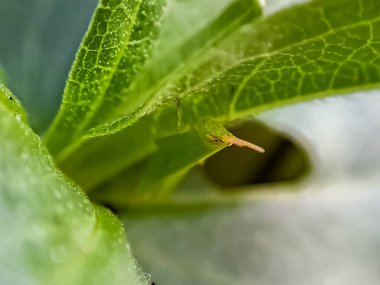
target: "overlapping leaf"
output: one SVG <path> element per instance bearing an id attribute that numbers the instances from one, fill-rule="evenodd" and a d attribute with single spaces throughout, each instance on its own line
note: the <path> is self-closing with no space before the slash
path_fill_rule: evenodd
<path id="1" fill-rule="evenodd" d="M 222 73 L 178 95 L 182 98 L 181 105 L 186 123 L 196 123 L 203 117 L 211 116 L 225 121 L 251 113 L 266 109 L 272 106 L 361 89 L 374 88 L 379 85 L 379 41 L 378 28 L 380 24 L 379 2 L 372 0 L 347 0 L 333 1 L 318 0 L 288 9 L 248 27 L 243 35 L 232 37 L 234 43 L 225 49 L 232 54 L 240 53 L 241 62 Z M 102 129 L 109 132 L 119 129 L 130 117 L 126 117 L 106 126 Z M 151 110 L 164 113 L 165 108 L 160 106 Z M 301 12 L 305 16 L 306 22 L 299 17 Z M 96 128 L 92 134 L 98 134 Z"/>
<path id="2" fill-rule="evenodd" d="M 380 36 L 378 32 L 380 25 L 380 3 L 372 0 L 345 0 L 332 2 L 319 0 L 284 11 L 258 23 L 244 37 L 249 38 L 251 45 L 246 42 L 245 47 L 247 59 L 223 73 L 199 85 L 185 93 L 181 101 L 182 119 L 184 125 L 191 125 L 206 117 L 218 118 L 222 123 L 273 107 L 295 102 L 351 92 L 355 90 L 380 88 Z M 269 31 L 277 31 L 271 40 L 268 36 Z M 300 22 L 300 12 L 309 20 Z M 163 128 L 163 123 L 156 122 L 157 126 Z M 255 56 L 256 51 L 266 52 Z M 159 118 L 169 118 L 164 113 Z M 166 112 L 163 107 L 161 112 Z"/>
<path id="3" fill-rule="evenodd" d="M 380 40 L 378 31 L 380 26 L 380 4 L 373 0 L 342 0 L 336 1 L 317 0 L 290 8 L 246 27 L 241 33 L 235 35 L 219 45 L 219 49 L 231 54 L 238 63 L 225 71 L 207 79 L 207 75 L 215 64 L 204 65 L 193 73 L 192 84 L 180 87 L 180 92 L 171 100 L 153 107 L 145 115 L 144 120 L 153 126 L 140 132 L 142 136 L 133 139 L 142 141 L 178 135 L 178 125 L 182 133 L 200 124 L 204 118 L 213 117 L 222 123 L 280 105 L 339 94 L 349 93 L 355 90 L 375 88 L 380 87 Z M 127 139 L 128 131 L 141 126 L 138 113 L 88 131 L 88 137 L 110 134 L 119 131 L 124 127 L 132 125 L 124 131 Z M 173 153 L 185 148 L 186 142 L 174 149 Z M 67 167 L 68 172 L 79 172 L 78 168 Z M 198 144 L 204 144 L 204 140 L 199 136 Z M 147 178 L 155 169 L 141 179 Z M 195 152 L 193 157 L 199 159 Z M 176 170 L 182 172 L 184 168 Z"/>

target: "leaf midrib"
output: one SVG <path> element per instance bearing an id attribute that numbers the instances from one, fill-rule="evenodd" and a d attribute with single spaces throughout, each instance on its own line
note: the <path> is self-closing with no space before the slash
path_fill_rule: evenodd
<path id="1" fill-rule="evenodd" d="M 131 23 L 128 27 L 128 31 L 127 36 L 125 39 L 125 44 L 117 57 L 115 67 L 111 69 L 110 75 L 109 76 L 103 85 L 102 91 L 90 108 L 91 111 L 86 114 L 84 120 L 82 120 L 79 126 L 73 134 L 73 141 L 77 137 L 79 133 L 85 129 L 91 122 L 94 116 L 96 115 L 100 108 L 109 88 L 114 75 L 117 71 L 121 61 L 125 54 L 125 52 L 129 47 L 127 43 L 130 39 L 132 35 L 132 30 L 135 24 L 135 22 L 140 11 L 141 5 L 144 0 L 139 0 L 135 10 L 131 19 Z"/>

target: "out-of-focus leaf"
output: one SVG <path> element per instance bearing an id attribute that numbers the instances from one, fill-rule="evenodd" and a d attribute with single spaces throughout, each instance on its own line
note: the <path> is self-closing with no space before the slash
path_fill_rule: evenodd
<path id="1" fill-rule="evenodd" d="M 153 42 L 157 34 L 160 19 L 165 1 L 143 0 L 123 0 L 117 1 L 101 0 L 89 28 L 76 57 L 66 86 L 60 111 L 49 129 L 45 139 L 47 146 L 54 155 L 79 135 L 85 129 L 105 120 L 123 100 L 129 100 L 133 98 L 125 98 L 125 93 L 133 79 L 151 53 Z"/>
<path id="2" fill-rule="evenodd" d="M 9 105 L 0 99 L 0 229 L 0 284 L 119 284 L 146 284 L 138 270 L 125 239 L 124 232 L 121 224 L 113 214 L 101 207 L 93 206 L 83 192 L 56 169 L 47 150 L 41 141 L 21 119 L 20 114 L 14 114 L 15 111 L 20 113 L 19 109 Z M 5 88 L 0 87 L 0 98 L 12 96 Z"/>
<path id="3" fill-rule="evenodd" d="M 27 117 L 25 112 L 21 104 L 17 98 L 0 82 L 0 104 L 7 109 L 16 116 L 16 119 L 25 123 L 27 122 Z"/>

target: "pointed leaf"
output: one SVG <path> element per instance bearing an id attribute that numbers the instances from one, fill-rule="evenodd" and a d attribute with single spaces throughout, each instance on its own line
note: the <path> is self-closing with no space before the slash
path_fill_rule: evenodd
<path id="1" fill-rule="evenodd" d="M 54 154 L 79 135 L 87 128 L 96 125 L 99 121 L 103 121 L 124 98 L 126 89 L 142 66 L 151 51 L 153 41 L 156 37 L 158 24 L 161 14 L 164 1 L 142 0 L 102 0 L 97 9 L 74 62 L 65 90 L 62 104 L 59 113 L 49 130 L 45 139 L 50 151 Z"/>

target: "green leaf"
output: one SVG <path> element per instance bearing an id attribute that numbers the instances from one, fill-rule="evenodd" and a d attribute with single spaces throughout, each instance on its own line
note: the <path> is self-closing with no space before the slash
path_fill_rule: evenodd
<path id="1" fill-rule="evenodd" d="M 350 92 L 360 89 L 378 88 L 380 84 L 380 50 L 378 30 L 380 23 L 380 14 L 379 3 L 373 0 L 341 1 L 331 1 L 317 0 L 276 14 L 255 24 L 243 36 L 249 41 L 238 41 L 240 50 L 245 51 L 244 60 L 224 73 L 196 86 L 184 94 L 181 102 L 184 124 L 195 122 L 201 118 L 210 116 L 225 121 L 241 117 L 247 114 L 257 113 L 272 107 L 305 100 Z M 301 12 L 305 16 L 306 22 L 298 16 Z"/>
<path id="2" fill-rule="evenodd" d="M 201 131 L 201 135 L 197 129 L 179 135 L 169 136 L 157 141 L 158 152 L 150 157 L 140 177 L 135 191 L 142 194 L 136 195 L 134 191 L 132 195 L 144 197 L 145 195 L 149 199 L 152 193 L 156 196 L 162 196 L 166 194 L 167 189 L 172 189 L 185 172 L 198 163 L 219 150 L 228 145 L 224 143 L 213 144 L 211 141 L 207 141 L 206 134 L 212 134 L 214 130 L 212 130 L 208 133 Z M 199 142 L 200 139 L 205 141 L 201 145 Z M 177 149 L 177 152 L 172 151 Z"/>
<path id="3" fill-rule="evenodd" d="M 121 223 L 109 211 L 97 206 L 93 206 L 83 192 L 56 169 L 47 150 L 40 140 L 23 121 L 13 114 L 16 109 L 2 99 L 11 94 L 1 86 L 0 91 L 0 201 L 0 241 L 0 284 L 147 284 L 137 270 L 128 245 L 127 245 Z"/>
<path id="4" fill-rule="evenodd" d="M 154 142 L 154 137 L 151 131 L 151 120 L 142 119 L 137 124 L 125 131 L 113 134 L 115 135 L 99 137 L 95 140 L 91 140 L 87 141 L 66 160 L 59 162 L 60 168 L 82 187 L 86 192 L 107 180 L 111 178 L 127 166 L 132 165 L 143 158 L 148 156 L 154 152 L 157 148 Z"/>
<path id="5" fill-rule="evenodd" d="M 238 49 L 244 52 L 243 60 L 223 73 L 206 81 L 178 96 L 182 97 L 181 104 L 186 124 L 195 124 L 203 117 L 213 117 L 225 121 L 285 104 L 363 89 L 375 88 L 379 86 L 379 36 L 376 29 L 380 24 L 380 14 L 377 1 L 371 0 L 347 0 L 335 1 L 317 0 L 303 5 L 296 6 L 271 16 L 250 26 L 240 39 L 239 46 L 226 49 L 233 53 Z M 100 129 L 110 132 L 119 130 L 121 125 L 129 123 L 130 117 L 128 116 L 105 126 Z M 157 106 L 153 111 L 163 112 L 164 106 Z M 298 16 L 301 12 L 308 20 L 304 21 Z M 98 134 L 94 128 L 93 135 Z M 276 33 L 269 35 L 274 29 Z"/>
<path id="6" fill-rule="evenodd" d="M 203 119 L 211 117 L 223 123 L 252 114 L 287 104 L 339 94 L 346 94 L 356 90 L 380 88 L 380 36 L 378 32 L 380 25 L 380 4 L 373 0 L 343 0 L 337 1 L 318 0 L 292 7 L 253 24 L 241 37 L 239 45 L 244 52 L 243 60 L 223 73 L 199 84 L 180 95 L 180 104 L 173 100 L 153 108 L 147 116 L 152 120 L 154 127 L 151 131 L 156 137 L 175 136 L 178 132 L 177 121 L 181 120 L 182 132 L 196 127 Z M 88 136 L 113 133 L 131 122 L 131 118 L 127 117 L 113 123 L 93 129 Z M 231 45 L 226 49 L 232 52 L 237 48 Z M 200 137 L 197 144 L 205 144 Z M 182 173 L 184 169 L 177 169 L 178 173 Z M 178 115 L 179 104 L 181 116 Z M 173 153 L 179 150 L 174 148 Z M 198 154 L 193 152 L 195 158 Z"/>
<path id="7" fill-rule="evenodd" d="M 213 116 L 228 120 L 243 116 L 248 113 L 263 111 L 271 107 L 316 98 L 363 89 L 378 88 L 380 82 L 379 55 L 380 49 L 377 28 L 380 24 L 379 2 L 370 0 L 344 1 L 328 1 L 319 0 L 290 9 L 286 10 L 256 24 L 253 29 L 243 35 L 252 41 L 238 46 L 240 50 L 245 51 L 244 57 L 249 57 L 222 75 L 212 79 L 208 82 L 199 86 L 188 100 L 197 103 L 191 107 L 193 114 L 197 112 L 203 115 Z M 306 21 L 299 17 L 301 12 L 305 17 Z M 267 36 L 270 30 L 273 36 Z M 285 25 L 279 25 L 279 23 L 290 23 Z M 212 104 L 217 100 L 218 104 Z"/>
<path id="8" fill-rule="evenodd" d="M 224 39 L 246 22 L 254 20 L 261 12 L 258 2 L 254 0 L 234 0 L 222 11 L 216 9 L 219 13 L 213 18 L 207 18 L 199 30 L 192 30 L 187 38 L 181 40 L 177 45 L 163 50 L 162 54 L 155 54 L 152 59 L 133 84 L 136 92 L 137 85 L 146 90 L 129 94 L 132 96 L 126 103 L 131 105 L 133 95 L 138 100 L 146 100 L 151 96 L 154 89 L 161 84 L 166 85 L 165 81 L 174 80 L 192 70 L 210 56 L 213 52 L 213 46 Z M 103 137 L 94 142 L 86 143 L 71 156 L 74 149 L 83 142 L 83 138 L 78 139 L 57 155 L 60 166 L 86 189 L 90 188 L 102 182 L 122 169 L 127 165 L 130 165 L 154 151 L 154 137 L 151 132 L 154 124 L 150 118 L 145 117 L 134 126 L 112 138 Z M 131 120 L 141 119 L 140 110 L 137 110 Z M 164 28 L 169 24 L 178 28 L 181 24 L 175 25 L 172 21 L 164 21 Z M 154 71 L 158 70 L 163 77 L 161 79 Z M 152 102 L 157 102 L 157 93 Z M 103 159 L 107 157 L 107 165 Z M 167 41 L 168 35 L 164 35 Z M 131 149 L 137 150 L 131 152 Z"/>
<path id="9" fill-rule="evenodd" d="M 2 104 L 9 112 L 13 113 L 16 117 L 17 120 L 22 121 L 25 123 L 27 122 L 27 117 L 25 112 L 21 104 L 17 98 L 0 82 L 0 104 Z"/>
<path id="10" fill-rule="evenodd" d="M 142 0 L 102 0 L 97 9 L 74 62 L 64 93 L 63 102 L 56 118 L 49 130 L 45 139 L 50 151 L 54 154 L 79 135 L 85 129 L 103 121 L 122 100 L 127 99 L 124 95 L 127 88 L 151 52 L 153 40 L 155 39 L 164 1 Z"/>
<path id="11" fill-rule="evenodd" d="M 168 82 L 182 76 L 199 65 L 212 47 L 232 32 L 239 28 L 243 24 L 253 19 L 259 15 L 261 11 L 259 6 L 256 0 L 234 0 L 223 12 L 210 22 L 181 43 L 162 54 L 158 55 L 158 59 L 153 58 L 147 66 L 134 81 L 132 76 L 125 85 L 120 76 L 114 80 L 123 88 L 112 90 L 111 86 L 110 94 L 104 93 L 101 99 L 109 103 L 108 107 L 103 107 L 104 102 L 89 101 L 88 104 L 93 105 L 103 104 L 101 108 L 102 112 L 106 113 L 112 118 L 118 117 L 127 111 L 135 112 L 134 118 L 140 118 L 137 114 L 141 114 L 141 110 L 140 105 L 145 105 L 144 110 L 154 102 L 158 102 L 163 99 L 155 92 Z M 47 144 L 54 154 L 59 152 L 70 144 L 75 144 L 81 138 L 88 128 L 96 125 L 96 121 L 88 125 L 85 121 L 77 122 L 70 114 L 76 114 L 83 104 L 77 102 L 74 107 L 69 106 L 76 100 L 67 100 L 67 116 L 63 119 L 63 113 L 57 117 L 56 122 L 50 129 L 50 131 L 46 138 Z M 102 116 L 91 111 L 87 108 L 80 111 L 83 115 L 96 119 L 98 123 L 107 121 L 106 116 Z M 95 83 L 93 81 L 85 82 L 83 89 L 86 90 L 86 84 L 95 84 L 100 81 L 95 79 Z M 82 90 L 71 90 L 75 93 L 70 97 L 76 98 L 76 93 L 83 94 Z M 77 129 L 73 135 L 67 135 L 72 129 Z M 141 47 L 137 46 L 132 48 L 136 53 Z M 122 97 L 125 97 L 125 103 L 119 104 Z M 61 121 L 65 120 L 71 121 L 57 125 Z M 66 90 L 70 90 L 70 80 L 68 86 Z M 80 95 L 77 100 L 81 100 L 82 95 Z M 153 21 L 151 25 L 155 25 L 156 21 Z M 65 109 L 65 100 L 62 109 Z M 143 48 L 143 54 L 147 54 Z M 129 83 L 133 81 L 129 89 Z M 113 112 L 109 111 L 113 106 Z M 73 73 L 76 66 L 74 63 Z M 92 92 L 88 97 L 92 97 Z M 106 78 L 102 80 L 107 82 Z"/>

